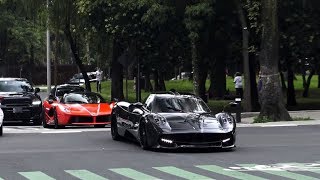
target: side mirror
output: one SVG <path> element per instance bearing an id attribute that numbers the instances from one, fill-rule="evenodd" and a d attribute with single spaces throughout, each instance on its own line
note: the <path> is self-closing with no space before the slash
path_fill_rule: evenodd
<path id="1" fill-rule="evenodd" d="M 48 102 L 50 104 L 52 104 L 54 101 L 51 99 L 49 99 Z"/>
<path id="2" fill-rule="evenodd" d="M 40 92 L 40 88 L 35 88 L 35 94 L 36 94 Z"/>

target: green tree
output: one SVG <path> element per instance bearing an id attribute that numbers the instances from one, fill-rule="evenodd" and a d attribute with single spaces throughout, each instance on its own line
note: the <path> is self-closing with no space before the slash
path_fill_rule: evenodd
<path id="1" fill-rule="evenodd" d="M 262 36 L 260 58 L 260 66 L 262 82 L 261 99 L 261 108 L 259 116 L 261 118 L 266 117 L 273 121 L 288 120 L 292 120 L 288 112 L 285 107 L 283 100 L 282 102 L 283 97 L 280 84 L 279 71 L 279 41 L 278 18 L 278 0 L 262 0 Z"/>
<path id="2" fill-rule="evenodd" d="M 206 67 L 207 67 L 204 54 L 200 50 L 204 50 L 202 44 L 207 34 L 209 33 L 207 28 L 212 22 L 213 16 L 214 14 L 212 1 L 203 1 L 187 6 L 185 13 L 186 15 L 185 23 L 187 28 L 189 32 L 189 36 L 191 43 L 192 63 L 193 75 L 193 79 L 194 93 L 202 98 L 206 101 L 206 93 L 205 82 L 207 75 Z"/>
<path id="3" fill-rule="evenodd" d="M 78 6 L 77 1 L 69 0 L 62 1 L 56 0 L 51 1 L 50 10 L 49 15 L 50 13 L 50 24 L 53 29 L 62 30 L 70 46 L 74 59 L 75 63 L 78 67 L 84 77 L 86 89 L 91 92 L 91 88 L 88 75 L 87 74 L 83 63 L 85 55 L 85 51 L 84 44 L 86 45 L 85 38 L 88 34 L 88 25 L 86 19 L 86 17 L 82 16 L 78 12 L 81 7 L 82 6 Z"/>

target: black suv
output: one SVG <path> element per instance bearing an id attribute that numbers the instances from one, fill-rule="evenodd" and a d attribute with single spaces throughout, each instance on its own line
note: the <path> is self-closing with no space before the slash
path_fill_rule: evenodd
<path id="1" fill-rule="evenodd" d="M 4 122 L 17 122 L 17 121 L 26 123 L 33 122 L 33 124 L 40 125 L 42 122 L 42 102 L 40 97 L 37 93 L 41 90 L 37 88 L 34 89 L 27 79 L 21 78 L 0 78 L 0 107 L 3 111 L 4 115 Z"/>

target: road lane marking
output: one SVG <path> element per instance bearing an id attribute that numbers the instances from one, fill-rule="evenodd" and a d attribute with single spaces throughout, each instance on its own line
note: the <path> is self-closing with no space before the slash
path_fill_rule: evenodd
<path id="1" fill-rule="evenodd" d="M 9 127 L 4 127 L 4 132 L 7 134 L 40 134 L 38 133 L 45 134 L 56 134 L 73 133 L 92 132 L 109 132 L 110 130 L 110 128 L 106 127 L 107 128 L 102 128 L 84 127 L 86 128 L 78 127 L 68 127 L 65 129 L 55 130 L 57 129 L 50 129 L 39 127 L 31 127 L 21 126 L 13 127 L 15 126 L 11 126 Z"/>
<path id="2" fill-rule="evenodd" d="M 35 171 L 31 172 L 17 172 L 21 175 L 30 180 L 55 180 L 55 179 L 45 174 L 40 171 Z"/>
<path id="3" fill-rule="evenodd" d="M 72 130 L 70 131 L 52 131 L 42 132 L 40 133 L 47 134 L 60 134 L 63 133 L 61 134 L 66 133 L 79 133 L 84 131 L 76 131 Z"/>
<path id="4" fill-rule="evenodd" d="M 209 177 L 204 176 L 187 171 L 171 166 L 166 166 L 164 167 L 153 167 L 153 168 L 166 173 L 176 176 L 186 179 L 191 180 L 197 179 L 198 180 L 215 180 Z"/>
<path id="5" fill-rule="evenodd" d="M 66 170 L 64 171 L 79 179 L 84 180 L 109 180 L 105 178 L 89 171 L 87 170 Z"/>
<path id="6" fill-rule="evenodd" d="M 200 168 L 201 169 L 205 170 L 219 174 L 231 177 L 242 180 L 268 180 L 263 178 L 249 174 L 241 172 L 235 171 L 229 170 L 231 171 L 226 170 L 222 167 L 214 165 L 197 165 L 196 167 Z"/>
<path id="7" fill-rule="evenodd" d="M 277 163 L 276 165 L 282 166 L 285 169 L 292 171 L 307 171 L 312 172 L 318 174 L 320 174 L 320 164 L 318 163 L 299 163 L 293 162 L 291 163 Z"/>
<path id="8" fill-rule="evenodd" d="M 158 178 L 145 174 L 130 168 L 115 168 L 111 169 L 108 169 L 116 173 L 131 179 L 138 180 L 154 180 L 158 179 Z"/>
<path id="9" fill-rule="evenodd" d="M 279 170 L 273 169 L 268 170 L 268 168 L 263 168 L 264 167 L 263 166 L 255 164 L 238 164 L 239 166 L 248 167 L 257 167 L 256 170 L 257 171 L 259 171 L 270 174 L 287 178 L 297 180 L 302 180 L 300 179 L 307 180 L 319 180 L 319 179 L 308 176 L 295 173 L 283 170 L 280 167 Z M 261 168 L 259 167 L 263 167 Z"/>
<path id="10" fill-rule="evenodd" d="M 296 124 L 275 124 L 271 125 L 260 125 L 260 127 L 294 127 L 299 125 Z"/>

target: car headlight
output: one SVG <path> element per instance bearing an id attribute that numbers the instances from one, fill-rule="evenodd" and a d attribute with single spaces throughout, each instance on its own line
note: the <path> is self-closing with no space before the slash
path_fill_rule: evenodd
<path id="1" fill-rule="evenodd" d="M 167 123 L 166 118 L 160 115 L 156 114 L 155 116 L 154 114 L 154 119 L 157 124 L 161 125 L 165 125 Z"/>
<path id="2" fill-rule="evenodd" d="M 32 105 L 40 105 L 41 103 L 41 101 L 40 100 L 36 100 L 32 102 Z"/>
<path id="3" fill-rule="evenodd" d="M 154 122 L 155 121 L 159 126 L 160 127 L 164 130 L 172 131 L 171 130 L 171 128 L 168 122 L 165 117 L 162 116 L 158 114 L 157 114 L 153 115 Z"/>
<path id="4" fill-rule="evenodd" d="M 216 115 L 216 117 L 219 122 L 223 128 L 227 130 L 231 130 L 234 129 L 235 125 L 234 122 L 234 118 L 228 114 L 224 113 L 220 113 Z"/>

